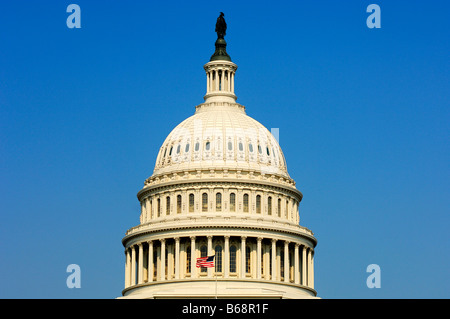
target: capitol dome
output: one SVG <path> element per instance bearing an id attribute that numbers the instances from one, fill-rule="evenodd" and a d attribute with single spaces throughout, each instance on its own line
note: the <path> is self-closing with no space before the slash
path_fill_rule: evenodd
<path id="1" fill-rule="evenodd" d="M 183 172 L 187 170 L 218 169 L 264 172 L 289 179 L 283 154 L 274 136 L 261 124 L 245 114 L 245 107 L 236 103 L 218 102 L 206 103 L 196 107 L 195 115 L 188 118 L 178 125 L 168 136 L 160 149 L 152 177 L 160 176 L 173 172 Z"/>
<path id="2" fill-rule="evenodd" d="M 317 294 L 314 288 L 314 251 L 317 241 L 312 231 L 300 224 L 299 205 L 303 196 L 288 173 L 283 153 L 277 141 L 268 129 L 246 114 L 244 106 L 237 103 L 234 91 L 236 67 L 226 51 L 225 33 L 226 25 L 222 14 L 215 25 L 218 38 L 215 44 L 216 49 L 209 62 L 204 65 L 206 76 L 206 92 L 203 102 L 195 107 L 195 113 L 175 127 L 167 137 L 158 152 L 153 172 L 144 182 L 144 187 L 136 194 L 141 206 L 139 224 L 127 230 L 122 242 L 125 248 L 125 287 L 120 298 L 316 298 Z"/>

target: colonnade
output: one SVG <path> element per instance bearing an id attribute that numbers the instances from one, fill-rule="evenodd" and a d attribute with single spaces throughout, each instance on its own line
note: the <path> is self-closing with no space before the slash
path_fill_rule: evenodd
<path id="1" fill-rule="evenodd" d="M 235 74 L 231 68 L 214 68 L 207 71 L 207 93 L 218 91 L 223 91 L 231 93 L 234 93 L 234 78 Z"/>
<path id="2" fill-rule="evenodd" d="M 194 236 L 154 239 L 133 244 L 126 248 L 125 279 L 125 288 L 139 284 L 171 280 L 187 280 L 201 278 L 211 278 L 265 280 L 296 284 L 314 288 L 314 252 L 313 248 L 299 242 L 271 238 L 221 235 L 212 235 L 208 236 Z M 196 258 L 215 255 L 215 268 L 196 268 Z"/>
<path id="3" fill-rule="evenodd" d="M 198 188 L 173 191 L 151 195 L 141 199 L 141 214 L 140 219 L 141 223 L 149 222 L 154 219 L 166 217 L 172 215 L 196 213 L 212 213 L 216 212 L 231 213 L 241 213 L 268 216 L 285 219 L 297 224 L 299 223 L 298 205 L 298 201 L 292 197 L 275 192 L 247 189 Z"/>

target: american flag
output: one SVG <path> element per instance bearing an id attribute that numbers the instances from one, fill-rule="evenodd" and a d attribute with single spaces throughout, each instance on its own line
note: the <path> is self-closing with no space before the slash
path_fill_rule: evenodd
<path id="1" fill-rule="evenodd" d="M 209 256 L 198 258 L 197 259 L 196 266 L 197 268 L 202 267 L 214 267 L 214 257 L 216 256 L 212 255 L 214 256 Z"/>

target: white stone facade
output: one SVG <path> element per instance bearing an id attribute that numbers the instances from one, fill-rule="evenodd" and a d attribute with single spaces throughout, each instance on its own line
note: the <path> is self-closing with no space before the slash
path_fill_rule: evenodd
<path id="1" fill-rule="evenodd" d="M 234 91 L 234 78 L 237 67 L 232 61 L 211 61 L 204 66 L 207 77 L 205 102 L 197 106 L 195 114 L 178 125 L 165 140 L 157 156 L 154 172 L 144 183 L 144 187 L 137 196 L 141 204 L 140 224 L 128 230 L 122 241 L 125 248 L 125 288 L 121 294 L 125 298 L 316 298 L 314 287 L 314 249 L 317 243 L 312 231 L 300 225 L 299 208 L 302 196 L 288 174 L 285 158 L 277 141 L 263 125 L 246 115 L 244 106 L 237 103 Z M 215 268 L 196 268 L 196 258 L 215 255 Z"/>

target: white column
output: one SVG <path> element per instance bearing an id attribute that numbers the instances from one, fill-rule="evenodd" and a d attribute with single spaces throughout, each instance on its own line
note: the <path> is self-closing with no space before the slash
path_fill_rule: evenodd
<path id="1" fill-rule="evenodd" d="M 131 248 L 131 283 L 129 284 L 134 285 L 136 284 L 136 254 L 135 247 L 133 246 L 129 247 Z"/>
<path id="2" fill-rule="evenodd" d="M 285 240 L 284 245 L 284 282 L 289 282 L 290 267 L 289 266 L 289 242 Z"/>
<path id="3" fill-rule="evenodd" d="M 241 236 L 241 274 L 241 278 L 245 278 L 246 274 L 246 248 L 246 236 Z"/>
<path id="4" fill-rule="evenodd" d="M 196 262 L 196 246 L 195 241 L 196 237 L 194 236 L 192 236 L 190 237 L 191 241 L 191 278 L 195 278 L 197 277 Z"/>
<path id="5" fill-rule="evenodd" d="M 148 242 L 149 247 L 148 258 L 148 282 L 152 282 L 153 280 L 154 267 L 153 262 L 153 242 L 151 241 Z"/>
<path id="6" fill-rule="evenodd" d="M 300 282 L 299 262 L 299 244 L 297 243 L 295 243 L 295 248 L 294 253 L 295 257 L 294 258 L 294 280 L 295 284 L 299 284 Z"/>
<path id="7" fill-rule="evenodd" d="M 218 91 L 219 91 L 219 75 L 218 70 L 213 71 L 215 72 L 215 90 Z"/>
<path id="8" fill-rule="evenodd" d="M 230 257 L 229 252 L 229 242 L 230 236 L 225 236 L 224 255 L 224 266 L 225 268 L 224 277 L 227 278 L 229 277 Z"/>
<path id="9" fill-rule="evenodd" d="M 310 256 L 311 261 L 310 266 L 310 287 L 314 289 L 314 253 L 313 249 L 310 249 L 310 253 L 311 257 Z"/>
<path id="10" fill-rule="evenodd" d="M 234 73 L 231 73 L 231 93 L 234 93 Z"/>
<path id="11" fill-rule="evenodd" d="M 161 244 L 160 268 L 160 280 L 165 280 L 165 251 L 166 247 L 165 243 L 165 239 L 162 239 L 160 240 Z"/>
<path id="12" fill-rule="evenodd" d="M 212 254 L 212 236 L 210 235 L 208 236 L 207 237 L 207 256 L 211 256 Z M 214 269 L 213 267 L 209 267 L 208 269 L 207 267 L 207 274 L 208 278 L 212 278 L 213 277 L 213 273 Z"/>
<path id="13" fill-rule="evenodd" d="M 302 285 L 307 286 L 307 258 L 306 249 L 307 249 L 305 245 L 303 245 L 302 252 Z"/>
<path id="14" fill-rule="evenodd" d="M 177 237 L 175 239 L 175 279 L 179 279 L 180 277 L 180 239 L 181 238 Z"/>
<path id="15" fill-rule="evenodd" d="M 257 270 L 256 269 L 257 279 L 261 279 L 262 274 L 261 273 L 261 247 L 262 239 L 263 238 L 259 237 L 257 239 L 257 257 L 256 255 L 257 262 L 256 264 Z"/>
<path id="16" fill-rule="evenodd" d="M 207 93 L 209 93 L 209 72 L 206 73 L 206 77 L 207 83 L 206 82 L 207 85 Z"/>
<path id="17" fill-rule="evenodd" d="M 125 265 L 125 287 L 126 289 L 129 285 L 130 287 L 130 273 L 131 267 L 130 269 L 131 258 L 130 253 L 128 247 L 125 251 L 125 256 L 126 260 Z"/>
<path id="18" fill-rule="evenodd" d="M 272 270 L 271 268 L 272 276 L 272 280 L 276 280 L 277 279 L 276 276 L 276 241 L 277 241 L 276 239 L 272 239 L 272 257 L 271 255 L 272 263 Z"/>
<path id="19" fill-rule="evenodd" d="M 142 284 L 143 282 L 143 244 L 141 243 L 138 244 L 139 249 L 138 262 L 138 284 Z"/>

